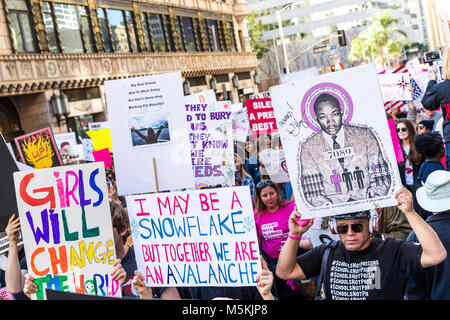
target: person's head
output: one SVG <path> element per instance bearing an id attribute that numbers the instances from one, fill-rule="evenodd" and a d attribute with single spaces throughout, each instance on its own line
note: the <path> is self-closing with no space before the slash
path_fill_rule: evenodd
<path id="1" fill-rule="evenodd" d="M 324 92 L 323 94 L 319 95 L 314 104 L 314 110 L 316 118 L 322 130 L 326 133 L 330 135 L 336 135 L 340 131 L 342 124 L 342 119 L 343 115 L 340 106 L 339 101 L 333 96 Z"/>
<path id="2" fill-rule="evenodd" d="M 113 229 L 114 239 L 116 247 L 125 243 L 129 235 L 129 222 L 128 215 L 126 211 L 123 207 L 116 203 L 110 201 L 110 209 Z"/>
<path id="3" fill-rule="evenodd" d="M 444 79 L 450 80 L 450 47 L 448 47 L 444 49 L 444 51 L 442 61 L 443 66 L 442 71 L 442 75 Z"/>
<path id="4" fill-rule="evenodd" d="M 236 172 L 240 172 L 241 173 L 245 172 L 245 152 L 243 148 L 240 145 L 236 144 L 234 146 L 234 158 L 235 168 Z"/>
<path id="5" fill-rule="evenodd" d="M 434 120 L 421 120 L 417 125 L 417 135 L 432 131 L 433 129 L 434 124 Z"/>
<path id="6" fill-rule="evenodd" d="M 410 147 L 408 155 L 406 155 L 411 162 L 416 165 L 420 165 L 422 158 L 420 154 L 416 152 L 414 142 L 416 135 L 415 129 L 411 121 L 404 119 L 399 119 L 396 123 L 397 133 L 398 137 L 401 142 L 402 146 L 407 143 Z"/>
<path id="7" fill-rule="evenodd" d="M 416 192 L 416 196 L 418 204 L 424 209 L 435 214 L 448 213 L 450 210 L 450 171 L 442 170 L 437 170 L 429 174 L 425 182 L 424 186 L 420 187 Z"/>
<path id="8" fill-rule="evenodd" d="M 426 132 L 416 136 L 414 143 L 416 151 L 420 154 L 427 159 L 442 158 L 445 154 L 445 149 L 442 136 L 439 132 Z"/>
<path id="9" fill-rule="evenodd" d="M 258 148 L 258 152 L 260 152 L 267 149 L 271 149 L 272 145 L 271 139 L 271 135 L 269 134 L 260 134 L 257 140 Z"/>
<path id="10" fill-rule="evenodd" d="M 274 211 L 283 206 L 283 201 L 281 197 L 281 191 L 279 185 L 274 183 L 270 180 L 261 180 L 256 186 L 256 209 L 258 214 L 262 214 L 266 209 L 269 211 Z"/>
<path id="11" fill-rule="evenodd" d="M 339 234 L 340 241 L 343 243 L 346 250 L 351 251 L 359 251 L 367 248 L 371 241 L 370 232 L 369 222 L 370 218 L 370 211 L 362 211 L 364 212 L 359 212 L 341 215 L 339 215 L 332 217 L 331 227 L 335 232 Z"/>

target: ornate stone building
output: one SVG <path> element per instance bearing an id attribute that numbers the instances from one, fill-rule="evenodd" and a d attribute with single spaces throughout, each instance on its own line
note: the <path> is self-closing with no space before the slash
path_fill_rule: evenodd
<path id="1" fill-rule="evenodd" d="M 248 6 L 235 0 L 138 0 L 132 1 L 110 0 L 0 0 L 0 129 L 8 142 L 16 136 L 48 126 L 56 133 L 71 130 L 78 131 L 89 122 L 106 121 L 107 117 L 103 82 L 107 80 L 177 71 L 182 72 L 185 95 L 212 88 L 227 99 L 237 102 L 245 95 L 257 92 L 257 57 L 250 49 L 245 21 Z M 70 112 L 67 117 L 55 117 L 50 100 L 62 93 L 67 96 Z"/>

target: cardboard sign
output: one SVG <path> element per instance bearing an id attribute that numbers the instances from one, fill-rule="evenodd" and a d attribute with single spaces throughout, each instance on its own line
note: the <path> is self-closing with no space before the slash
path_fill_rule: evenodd
<path id="1" fill-rule="evenodd" d="M 246 100 L 246 104 L 250 128 L 254 133 L 259 134 L 276 132 L 278 131 L 274 114 L 274 110 L 272 106 L 271 98 L 264 98 L 262 99 L 250 99 Z"/>
<path id="2" fill-rule="evenodd" d="M 259 153 L 259 157 L 266 170 L 269 175 L 271 180 L 275 183 L 282 183 L 290 181 L 287 167 L 285 155 L 283 150 L 267 149 Z"/>
<path id="3" fill-rule="evenodd" d="M 202 188 L 208 186 L 230 186 L 234 185 L 234 162 L 231 109 L 230 101 L 218 101 L 210 103 L 185 104 L 185 110 L 187 127 L 189 134 L 189 141 L 191 144 L 191 156 L 194 179 L 196 188 Z"/>
<path id="4" fill-rule="evenodd" d="M 256 286 L 255 276 L 261 269 L 259 258 L 259 249 L 249 186 L 236 187 L 141 195 L 127 196 L 126 199 L 138 269 L 144 276 L 147 286 L 181 287 L 202 286 Z"/>
<path id="5" fill-rule="evenodd" d="M 405 73 L 391 73 L 387 74 L 378 75 L 378 79 L 379 81 L 383 99 L 383 102 L 392 101 L 396 101 L 400 100 L 404 101 L 408 101 L 412 100 L 412 97 L 410 89 L 410 76 Z"/>
<path id="6" fill-rule="evenodd" d="M 38 287 L 38 291 L 33 298 L 39 300 L 45 299 L 45 288 L 51 289 L 103 296 L 122 296 L 119 283 L 111 278 L 112 266 L 116 257 L 104 166 L 98 163 L 90 163 L 38 170 L 25 171 L 14 173 L 15 188 L 28 270 Z"/>
<path id="7" fill-rule="evenodd" d="M 280 135 L 287 162 L 289 174 L 298 209 L 305 218 L 314 218 L 396 205 L 395 192 L 402 187 L 390 132 L 387 122 L 375 66 L 371 64 L 357 67 L 272 87 L 270 91 L 275 110 Z"/>
<path id="8" fill-rule="evenodd" d="M 111 141 L 110 128 L 104 128 L 106 129 L 102 129 L 91 131 L 86 131 L 86 134 L 90 137 L 93 142 L 94 146 L 94 150 L 101 150 L 107 148 L 108 148 L 111 153 L 113 152 Z"/>
<path id="9" fill-rule="evenodd" d="M 174 190 L 182 188 L 192 188 L 194 184 L 192 173 L 189 139 L 183 109 L 185 105 L 180 72 L 163 74 L 107 81 L 105 81 L 105 87 L 111 136 L 111 140 L 114 152 L 114 162 L 118 195 L 134 194 L 164 190 Z"/>
<path id="10" fill-rule="evenodd" d="M 14 139 L 22 161 L 23 163 L 38 169 L 54 167 L 62 165 L 62 161 L 51 130 L 49 127 L 15 138 Z"/>
<path id="11" fill-rule="evenodd" d="M 113 160 L 112 159 L 111 154 L 108 148 L 103 149 L 94 151 L 93 152 L 93 156 L 96 162 L 104 162 L 105 167 L 110 168 L 112 167 Z"/>

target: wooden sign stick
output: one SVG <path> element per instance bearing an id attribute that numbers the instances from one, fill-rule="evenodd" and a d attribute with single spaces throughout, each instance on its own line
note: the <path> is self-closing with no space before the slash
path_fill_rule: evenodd
<path id="1" fill-rule="evenodd" d="M 155 159 L 156 158 L 152 157 L 153 171 L 154 175 L 154 179 L 156 191 L 158 194 L 159 190 L 158 181 L 157 177 L 156 164 Z"/>

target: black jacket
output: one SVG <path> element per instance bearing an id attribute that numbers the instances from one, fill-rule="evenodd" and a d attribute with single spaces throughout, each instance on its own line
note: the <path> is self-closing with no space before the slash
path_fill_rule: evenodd
<path id="1" fill-rule="evenodd" d="M 430 110 L 435 110 L 440 107 L 442 111 L 443 115 L 443 130 L 445 143 L 450 143 L 450 80 L 447 79 L 442 82 L 438 84 L 435 80 L 430 80 L 427 86 L 426 91 L 421 101 L 424 108 Z"/>

